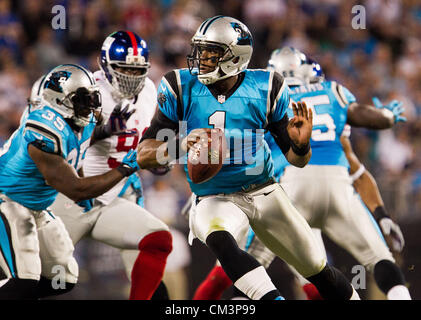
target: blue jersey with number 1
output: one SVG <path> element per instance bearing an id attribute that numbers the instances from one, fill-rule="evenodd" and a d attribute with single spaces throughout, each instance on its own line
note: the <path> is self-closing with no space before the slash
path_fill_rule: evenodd
<path id="1" fill-rule="evenodd" d="M 50 186 L 47 183 L 34 162 L 28 153 L 28 145 L 35 143 L 45 152 L 56 154 L 62 157 L 77 170 L 81 168 L 85 152 L 90 143 L 90 140 L 95 124 L 93 117 L 91 122 L 78 133 L 74 132 L 61 115 L 52 108 L 48 106 L 27 113 L 22 117 L 20 126 L 9 139 L 0 151 L 0 192 L 3 193 L 13 200 L 32 210 L 43 210 L 53 203 L 58 192 Z"/>
<path id="2" fill-rule="evenodd" d="M 228 96 L 215 96 L 211 89 L 202 83 L 186 69 L 172 71 L 164 77 L 158 89 L 159 110 L 169 119 L 175 123 L 185 121 L 187 135 L 192 130 L 198 128 L 220 128 L 224 130 L 230 150 L 230 155 L 216 176 L 206 182 L 199 184 L 192 183 L 185 164 L 185 169 L 192 191 L 199 196 L 240 191 L 248 186 L 265 182 L 273 176 L 273 164 L 270 151 L 264 139 L 264 129 L 269 123 L 279 121 L 284 117 L 290 101 L 287 86 L 280 75 L 264 70 L 246 70 L 242 72 L 232 94 Z"/>
<path id="3" fill-rule="evenodd" d="M 347 113 L 349 105 L 356 100 L 354 96 L 349 90 L 333 81 L 326 81 L 313 84 L 297 86 L 290 86 L 290 95 L 293 100 L 306 102 L 307 107 L 312 109 L 313 113 L 313 129 L 311 139 L 312 155 L 308 165 L 330 165 L 343 166 L 349 168 L 349 164 L 344 153 L 340 140 L 341 135 L 347 120 Z M 267 133 L 265 138 L 272 152 L 275 168 L 275 175 L 278 181 L 286 166 L 290 165 L 271 136 Z M 293 112 L 291 108 L 286 112 L 291 119 L 293 116 Z"/>

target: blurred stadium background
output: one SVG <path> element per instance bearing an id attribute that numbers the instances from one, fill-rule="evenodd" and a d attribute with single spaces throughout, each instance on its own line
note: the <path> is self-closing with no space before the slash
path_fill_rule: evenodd
<path id="1" fill-rule="evenodd" d="M 404 271 L 413 298 L 421 300 L 421 241 L 419 235 L 421 225 L 421 0 L 367 0 L 363 1 L 341 0 L 65 0 L 0 0 L 0 147 L 18 126 L 20 116 L 26 105 L 32 83 L 51 68 L 61 63 L 79 63 L 93 71 L 98 69 L 96 60 L 106 36 L 115 30 L 128 29 L 137 33 L 147 41 L 151 54 L 150 78 L 158 85 L 163 74 L 172 69 L 186 66 L 186 55 L 190 49 L 190 39 L 201 22 L 206 18 L 219 14 L 237 17 L 249 27 L 254 37 L 254 52 L 250 68 L 265 68 L 271 51 L 281 46 L 288 45 L 298 48 L 320 63 L 327 77 L 343 84 L 363 103 L 371 103 L 371 97 L 376 96 L 385 102 L 396 99 L 403 102 L 408 122 L 382 132 L 352 129 L 352 142 L 357 155 L 376 178 L 388 211 L 400 224 L 407 243 L 402 254 L 395 256 Z M 176 167 L 170 174 L 159 178 L 143 172 L 146 207 L 177 230 L 175 250 L 169 261 L 165 280 L 170 290 L 170 299 L 191 299 L 194 290 L 216 261 L 207 248 L 196 242 L 190 248 L 186 242 L 188 222 L 178 213 L 191 193 L 181 169 Z M 80 281 L 75 290 L 59 299 L 127 299 L 129 285 L 117 250 L 87 239 L 80 242 L 75 249 L 80 266 Z M 277 260 L 271 267 L 270 273 L 286 298 L 293 299 L 301 297 L 283 263 Z M 328 241 L 327 246 L 330 260 L 352 280 L 351 268 L 358 262 Z M 366 29 L 354 30 L 351 25 L 353 5 L 362 4 L 366 10 Z M 51 23 L 54 15 L 51 10 L 54 5 L 63 5 L 66 10 L 66 30 L 53 30 Z M 358 290 L 362 298 L 383 299 L 368 276 L 367 290 Z"/>

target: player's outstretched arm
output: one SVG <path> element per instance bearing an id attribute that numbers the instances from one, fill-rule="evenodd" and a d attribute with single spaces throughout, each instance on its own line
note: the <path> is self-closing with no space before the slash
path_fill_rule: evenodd
<path id="1" fill-rule="evenodd" d="M 374 107 L 370 105 L 362 104 L 355 102 L 351 103 L 348 109 L 347 116 L 347 123 L 356 127 L 364 127 L 370 129 L 384 129 L 391 128 L 396 122 L 405 122 L 406 118 L 400 115 L 406 110 L 402 107 L 402 103 L 395 100 L 386 105 L 382 105 L 378 98 L 373 98 Z"/>
<path id="2" fill-rule="evenodd" d="M 362 200 L 372 214 L 379 225 L 389 245 L 392 250 L 398 252 L 402 251 L 405 243 L 404 238 L 399 226 L 393 221 L 387 213 L 376 182 L 374 178 L 369 171 L 366 170 L 353 151 L 350 141 L 348 137 L 342 136 L 341 141 L 343 147 L 350 166 L 350 174 L 352 178 L 354 188 L 359 194 Z"/>
<path id="3" fill-rule="evenodd" d="M 365 168 L 361 163 L 353 151 L 350 141 L 348 137 L 342 136 L 341 141 L 346 157 L 350 165 L 350 175 L 352 178 L 354 187 L 367 207 L 371 211 L 369 212 L 374 212 L 377 207 L 385 205 L 384 204 L 381 196 L 376 182 L 373 176 Z"/>
<path id="4" fill-rule="evenodd" d="M 99 196 L 109 190 L 126 176 L 130 175 L 138 169 L 136 161 L 136 152 L 130 151 L 123 160 L 122 165 L 101 175 L 83 178 L 79 177 L 75 169 L 70 165 L 61 156 L 45 152 L 30 144 L 28 147 L 28 153 L 35 163 L 48 184 L 71 199 L 76 202 L 87 199 L 93 198 Z"/>

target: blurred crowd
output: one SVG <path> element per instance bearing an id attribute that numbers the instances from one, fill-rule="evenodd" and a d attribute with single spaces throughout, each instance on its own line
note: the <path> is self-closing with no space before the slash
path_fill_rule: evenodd
<path id="1" fill-rule="evenodd" d="M 186 67 L 186 55 L 190 50 L 190 39 L 203 19 L 219 14 L 236 17 L 248 26 L 254 36 L 254 52 L 249 68 L 265 68 L 272 50 L 285 45 L 296 47 L 320 63 L 327 78 L 341 83 L 353 93 L 359 102 L 372 104 L 372 97 L 377 96 L 384 104 L 394 99 L 402 101 L 408 121 L 396 125 L 393 129 L 377 132 L 353 128 L 351 139 L 355 150 L 360 159 L 376 178 L 390 214 L 399 222 L 421 220 L 421 90 L 421 1 L 415 0 L 165 0 L 0 0 L 0 147 L 17 127 L 33 82 L 42 74 L 60 63 L 79 63 L 93 71 L 98 69 L 97 59 L 103 41 L 107 35 L 116 30 L 126 29 L 134 31 L 147 41 L 150 51 L 151 68 L 149 76 L 157 85 L 163 74 L 174 68 Z M 179 167 L 167 176 L 156 178 L 145 172 L 146 206 L 152 211 L 157 208 L 153 202 L 162 204 L 165 197 L 169 211 L 164 214 L 169 223 L 183 232 L 187 231 L 187 223 L 177 215 L 190 193 Z M 54 15 L 52 7 L 61 4 L 66 10 L 65 29 L 54 30 L 51 23 Z M 362 5 L 365 10 L 365 29 L 354 29 L 351 22 L 357 13 L 351 13 L 354 5 Z"/>

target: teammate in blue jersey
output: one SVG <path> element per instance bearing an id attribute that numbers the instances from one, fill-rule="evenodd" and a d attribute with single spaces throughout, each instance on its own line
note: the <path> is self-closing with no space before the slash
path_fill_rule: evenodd
<path id="1" fill-rule="evenodd" d="M 74 244 L 86 237 L 104 243 L 120 250 L 128 278 L 131 284 L 129 299 L 134 300 L 167 299 L 168 295 L 165 285 L 162 281 L 167 259 L 172 249 L 172 237 L 167 225 L 143 208 L 143 195 L 140 178 L 136 172 L 97 198 L 83 208 L 60 192 L 51 207 L 62 220 Z M 156 109 L 156 87 L 148 77 L 149 61 L 149 51 L 146 41 L 132 31 L 115 31 L 104 39 L 100 55 L 100 70 L 93 73 L 102 98 L 101 114 L 106 124 L 95 130 L 95 143 L 88 148 L 83 166 L 84 176 L 95 176 L 117 166 L 126 154 L 127 150 L 136 148 L 140 137 L 149 125 Z M 164 174 L 168 169 L 160 168 Z"/>
<path id="2" fill-rule="evenodd" d="M 349 143 L 350 126 L 362 126 L 372 129 L 384 129 L 392 127 L 394 123 L 406 120 L 400 115 L 404 110 L 396 100 L 385 107 L 377 102 L 376 107 L 360 104 L 346 88 L 335 82 L 325 80 L 319 65 L 303 58 L 303 54 L 295 49 L 286 47 L 274 51 L 269 62 L 269 67 L 285 75 L 293 99 L 303 101 L 313 110 L 313 128 L 311 143 L 313 153 L 308 165 L 300 171 L 292 168 L 280 152 L 278 147 L 270 137 L 266 137 L 273 154 L 277 155 L 274 160 L 281 184 L 299 211 L 315 231 L 321 247 L 324 247 L 319 228 L 331 239 L 350 253 L 373 274 L 377 284 L 389 299 L 410 299 L 409 291 L 405 286 L 404 276 L 392 256 L 376 223 L 352 187 L 352 183 L 358 180 L 354 185 L 375 217 L 385 234 L 393 236 L 397 249 L 401 250 L 404 242 L 402 234 L 399 228 L 386 213 L 375 183 L 356 158 Z M 262 250 L 262 245 L 252 244 L 248 251 L 265 265 L 272 261 L 268 257 L 268 250 Z M 287 114 L 293 114 L 290 109 Z"/>
<path id="3" fill-rule="evenodd" d="M 0 289 L 0 299 L 33 299 L 67 292 L 73 288 L 78 276 L 78 266 L 73 256 L 73 244 L 61 220 L 48 209 L 59 191 L 76 201 L 95 197 L 105 192 L 125 177 L 131 174 L 139 168 L 136 162 L 136 152 L 132 150 L 127 155 L 119 167 L 99 176 L 85 178 L 79 177 L 76 171 L 81 168 L 86 149 L 90 145 L 91 136 L 96 124 L 94 113 L 101 105 L 101 97 L 91 72 L 77 65 L 68 64 L 59 66 L 50 71 L 42 82 L 44 95 L 40 105 L 26 113 L 22 118 L 20 126 L 12 135 L 0 151 L 0 245 L 2 254 L 0 258 L 1 269 L 9 279 Z M 54 286 L 52 279 L 59 273 L 65 278 L 65 286 Z"/>
<path id="4" fill-rule="evenodd" d="M 235 18 L 216 16 L 203 21 L 192 39 L 192 51 L 188 58 L 189 69 L 174 70 L 164 76 L 158 90 L 158 111 L 144 135 L 138 149 L 138 163 L 141 168 L 151 168 L 164 165 L 171 160 L 185 157 L 185 152 L 196 143 L 200 130 L 214 128 L 223 129 L 229 142 L 230 153 L 221 170 L 210 181 L 199 184 L 193 183 L 187 173 L 187 178 L 196 197 L 190 216 L 190 232 L 214 252 L 225 271 L 238 289 L 252 299 L 280 299 L 280 294 L 269 278 L 264 268 L 251 256 L 239 248 L 237 241 L 244 238 L 250 225 L 262 241 L 279 256 L 294 266 L 315 285 L 326 299 L 359 299 L 357 294 L 342 273 L 327 264 L 308 225 L 291 203 L 282 189 L 273 179 L 273 162 L 267 144 L 263 138 L 264 129 L 270 131 L 289 162 L 295 166 L 304 167 L 312 156 L 309 142 L 312 126 L 312 114 L 303 103 L 291 104 L 295 115 L 290 121 L 286 114 L 290 101 L 287 85 L 278 73 L 264 70 L 246 70 L 252 54 L 252 37 L 247 27 Z"/>

